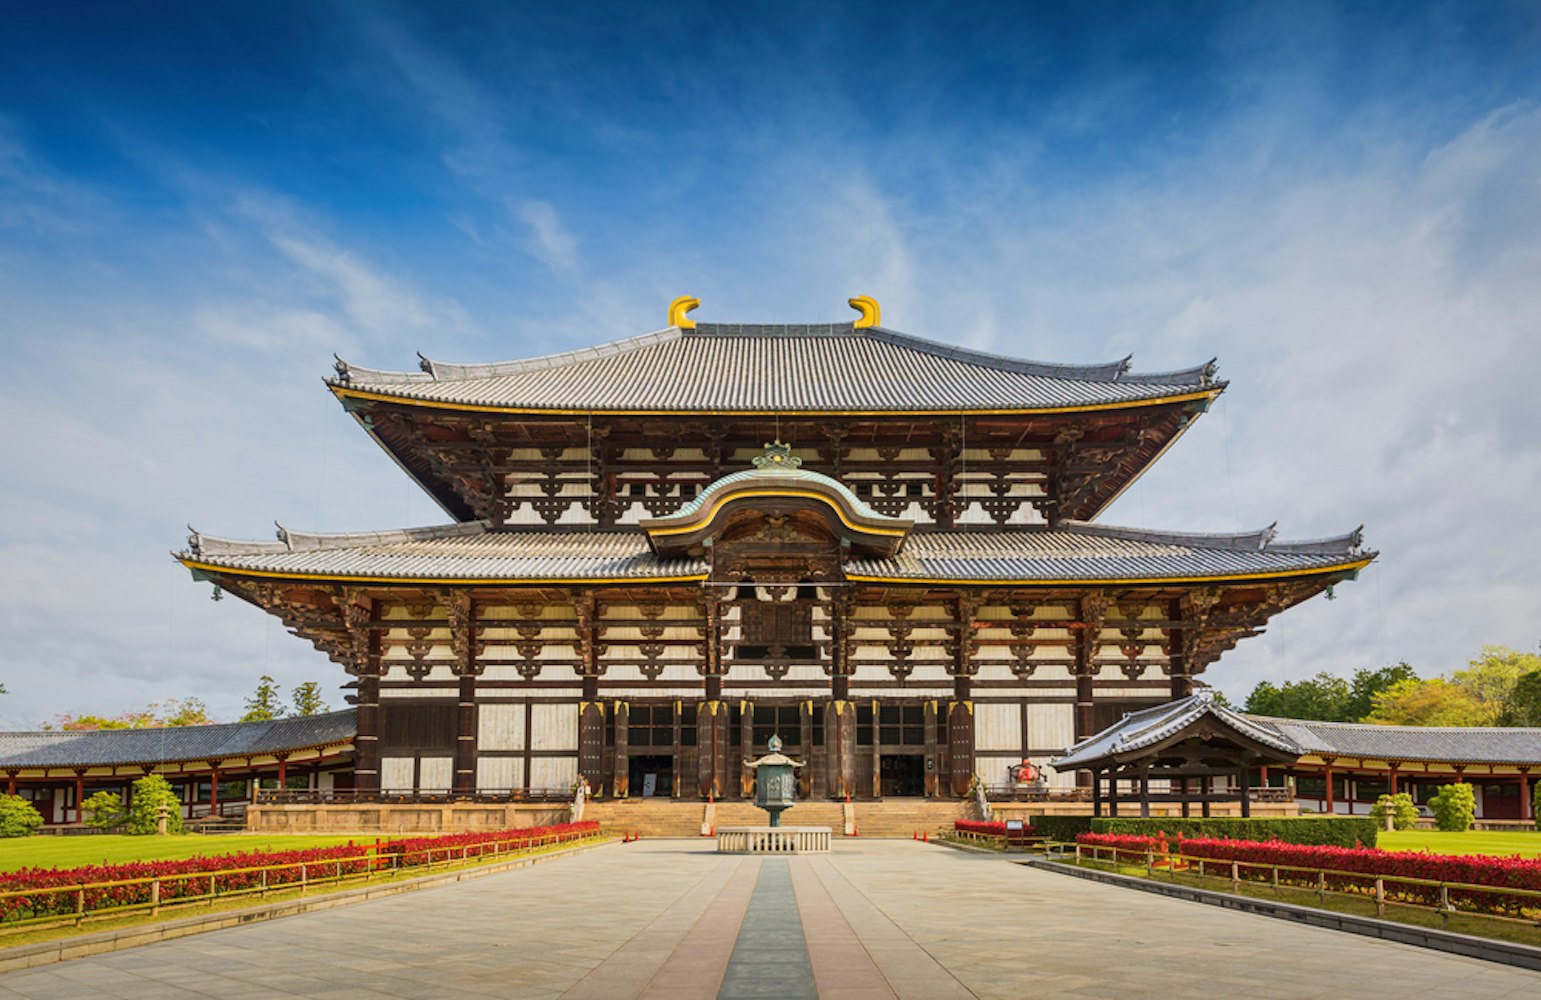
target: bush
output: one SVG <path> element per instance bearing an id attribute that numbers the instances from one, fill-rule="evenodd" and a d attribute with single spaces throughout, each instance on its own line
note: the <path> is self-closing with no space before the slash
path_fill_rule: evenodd
<path id="1" fill-rule="evenodd" d="M 24 837 L 32 835 L 43 823 L 43 818 L 30 801 L 15 795 L 0 795 L 0 838 Z"/>
<path id="2" fill-rule="evenodd" d="M 103 790 L 95 793 L 83 801 L 82 807 L 90 826 L 105 830 L 122 824 L 127 816 L 127 812 L 119 795 L 115 793 Z"/>
<path id="3" fill-rule="evenodd" d="M 1263 817 L 1251 818 L 1229 817 L 1196 818 L 1167 817 L 1146 819 L 1134 818 L 1097 818 L 1090 821 L 1091 832 L 1153 836 L 1165 833 L 1175 837 L 1257 841 L 1276 841 L 1294 844 L 1374 847 L 1377 839 L 1377 823 L 1368 817 L 1328 816 L 1305 817 Z"/>
<path id="4" fill-rule="evenodd" d="M 1409 879 L 1463 883 L 1474 887 L 1448 889 L 1450 904 L 1460 910 L 1534 919 L 1538 913 L 1534 897 L 1517 896 L 1505 890 L 1541 890 L 1541 858 L 1437 855 L 1418 852 L 1393 852 L 1376 849 L 1210 839 L 1186 839 L 1170 844 L 1171 851 L 1193 858 L 1238 863 L 1237 878 L 1248 881 L 1272 881 L 1274 865 L 1326 870 L 1325 887 L 1330 891 L 1372 895 L 1377 877 L 1382 878 L 1387 898 L 1429 906 L 1441 904 L 1440 886 L 1403 881 Z M 1079 843 L 1115 849 L 1121 860 L 1143 862 L 1148 850 L 1159 865 L 1168 847 L 1157 838 L 1093 833 L 1077 837 Z M 1316 888 L 1318 875 L 1313 871 L 1292 871 L 1287 868 L 1278 871 L 1279 883 Z"/>
<path id="5" fill-rule="evenodd" d="M 1471 785 L 1463 782 L 1444 786 L 1429 800 L 1428 805 L 1434 813 L 1436 825 L 1441 831 L 1466 831 L 1472 827 L 1475 817 L 1475 794 Z"/>
<path id="6" fill-rule="evenodd" d="M 166 805 L 167 833 L 182 833 L 181 803 L 176 793 L 163 776 L 152 774 L 133 782 L 132 804 L 127 818 L 127 832 L 136 835 L 154 834 L 158 832 L 159 806 L 163 801 Z"/>
<path id="7" fill-rule="evenodd" d="M 1092 817 L 1081 815 L 1043 815 L 1030 817 L 1031 826 L 1042 836 L 1054 842 L 1073 842 L 1077 834 L 1091 832 Z"/>
<path id="8" fill-rule="evenodd" d="M 1409 793 L 1399 793 L 1395 795 L 1381 795 L 1371 810 L 1371 815 L 1379 829 L 1384 829 L 1389 815 L 1394 829 L 1399 830 L 1412 829 L 1420 815 L 1420 811 Z"/>

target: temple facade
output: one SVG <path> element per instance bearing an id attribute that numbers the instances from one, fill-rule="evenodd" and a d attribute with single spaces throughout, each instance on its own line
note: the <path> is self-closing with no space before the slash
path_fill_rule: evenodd
<path id="1" fill-rule="evenodd" d="M 603 796 L 742 797 L 753 779 L 744 764 L 775 734 L 798 760 L 802 797 L 958 796 L 974 777 L 1004 785 L 1022 762 L 1043 763 L 1132 710 L 1188 696 L 1208 666 L 1279 612 L 1353 577 L 1373 559 L 1356 532 L 1316 542 L 1279 542 L 1272 531 L 1198 535 L 1102 525 L 1096 518 L 1225 390 L 1212 363 L 1169 373 L 1135 373 L 1125 361 L 1073 367 L 994 356 L 919 339 L 882 327 L 876 302 L 859 296 L 855 322 L 797 326 L 694 323 L 692 298 L 675 301 L 665 330 L 571 353 L 479 366 L 423 360 L 418 372 L 377 371 L 339 361 L 328 386 L 348 414 L 446 511 L 446 525 L 336 536 L 279 529 L 277 541 L 240 542 L 194 532 L 178 557 L 194 576 L 273 614 L 352 675 L 356 796 L 458 793 L 490 798 L 567 791 L 580 774 Z M 1074 786 L 1075 774 L 1049 775 L 1051 784 Z"/>

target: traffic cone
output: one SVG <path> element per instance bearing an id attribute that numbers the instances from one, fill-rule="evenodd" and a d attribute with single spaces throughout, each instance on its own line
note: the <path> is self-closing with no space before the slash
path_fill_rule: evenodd
<path id="1" fill-rule="evenodd" d="M 929 843 L 929 831 L 923 831 L 922 834 L 922 839 L 921 837 L 923 843 Z"/>

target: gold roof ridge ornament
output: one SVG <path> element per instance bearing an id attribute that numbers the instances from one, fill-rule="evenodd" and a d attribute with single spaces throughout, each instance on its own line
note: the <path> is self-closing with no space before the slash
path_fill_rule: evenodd
<path id="1" fill-rule="evenodd" d="M 758 469 L 790 468 L 794 469 L 800 467 L 803 459 L 793 454 L 791 446 L 778 440 L 774 442 L 765 444 L 765 453 L 752 459 L 752 464 Z"/>
<path id="2" fill-rule="evenodd" d="M 701 303 L 699 298 L 687 295 L 683 295 L 673 300 L 670 304 L 668 310 L 668 326 L 684 329 L 696 329 L 696 322 L 688 318 L 687 314 L 699 307 Z"/>
<path id="3" fill-rule="evenodd" d="M 881 311 L 879 303 L 872 296 L 859 295 L 848 300 L 848 305 L 862 314 L 852 325 L 857 329 L 877 327 L 881 325 Z"/>

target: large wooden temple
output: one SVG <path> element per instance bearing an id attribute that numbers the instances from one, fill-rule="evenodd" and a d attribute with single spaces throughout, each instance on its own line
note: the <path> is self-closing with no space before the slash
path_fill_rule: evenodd
<path id="1" fill-rule="evenodd" d="M 479 366 L 422 361 L 420 372 L 385 372 L 339 362 L 329 387 L 348 413 L 450 516 L 445 526 L 335 536 L 280 529 L 276 542 L 237 542 L 194 532 L 179 558 L 196 576 L 275 615 L 351 674 L 357 723 L 354 793 L 508 795 L 568 788 L 580 773 L 601 795 L 743 796 L 752 780 L 742 764 L 778 733 L 798 759 L 801 796 L 960 795 L 976 773 L 997 784 L 1022 760 L 1044 762 L 1132 710 L 1188 695 L 1206 667 L 1277 613 L 1352 577 L 1372 560 L 1357 532 L 1317 542 L 1277 542 L 1271 529 L 1242 534 L 1179 534 L 1098 524 L 1096 518 L 1224 391 L 1212 364 L 1157 375 L 1131 372 L 1127 361 L 1072 367 L 999 357 L 919 339 L 881 327 L 876 302 L 857 297 L 855 322 L 808 325 L 696 324 L 693 299 L 676 300 L 665 330 L 571 353 Z"/>

